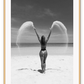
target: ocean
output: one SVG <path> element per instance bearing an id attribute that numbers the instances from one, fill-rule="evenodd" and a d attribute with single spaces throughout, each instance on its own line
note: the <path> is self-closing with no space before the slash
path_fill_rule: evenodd
<path id="1" fill-rule="evenodd" d="M 66 45 L 70 47 L 70 46 L 73 47 L 73 43 L 67 43 L 69 44 L 63 43 L 48 43 L 47 46 L 50 47 L 59 47 L 66 46 Z M 21 47 L 40 47 L 40 43 L 19 43 L 18 45 Z M 11 47 L 17 47 L 16 43 L 11 43 Z"/>
<path id="2" fill-rule="evenodd" d="M 17 47 L 18 46 L 14 43 L 11 43 L 11 55 L 14 56 L 28 56 L 32 55 L 30 56 L 39 55 L 39 53 L 41 49 L 40 44 L 36 43 L 23 43 L 19 45 L 21 46 Z M 72 55 L 73 55 L 73 45 L 74 44 L 70 43 L 67 45 L 63 43 L 49 43 L 46 48 L 46 49 L 48 53 L 48 55 L 57 55 L 55 56 L 60 55 L 69 55 L 67 56 Z"/>

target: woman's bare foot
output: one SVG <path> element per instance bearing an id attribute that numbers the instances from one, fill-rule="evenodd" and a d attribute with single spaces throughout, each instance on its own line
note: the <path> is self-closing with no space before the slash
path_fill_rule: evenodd
<path id="1" fill-rule="evenodd" d="M 42 70 L 44 74 L 45 72 L 45 64 L 46 63 L 42 64 Z"/>

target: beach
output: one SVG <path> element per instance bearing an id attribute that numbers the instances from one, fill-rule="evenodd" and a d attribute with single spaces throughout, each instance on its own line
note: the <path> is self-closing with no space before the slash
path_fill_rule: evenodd
<path id="1" fill-rule="evenodd" d="M 14 47 L 15 48 L 11 48 L 11 56 L 12 54 L 11 59 L 11 84 L 73 84 L 73 47 L 68 47 L 66 52 L 65 54 L 62 48 L 63 47 L 56 48 L 58 47 L 49 47 L 47 48 L 48 54 L 48 56 L 46 62 L 46 69 L 45 73 L 41 73 L 41 65 L 39 55 L 40 47 L 33 47 L 27 48 L 29 47 L 24 48 L 24 47 L 18 50 L 18 48 Z M 19 53 L 20 52 L 22 53 Z"/>

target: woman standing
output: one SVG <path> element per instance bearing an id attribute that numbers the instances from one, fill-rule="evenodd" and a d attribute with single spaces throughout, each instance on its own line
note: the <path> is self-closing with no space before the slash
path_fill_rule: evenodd
<path id="1" fill-rule="evenodd" d="M 51 30 L 52 30 L 51 28 L 49 34 L 47 38 L 47 40 L 44 35 L 41 36 L 41 40 L 36 30 L 36 28 L 34 28 L 36 34 L 41 45 L 41 49 L 39 54 L 40 56 L 41 64 L 42 72 L 45 72 L 46 64 L 46 59 L 48 54 L 46 48 L 47 43 L 51 34 Z"/>

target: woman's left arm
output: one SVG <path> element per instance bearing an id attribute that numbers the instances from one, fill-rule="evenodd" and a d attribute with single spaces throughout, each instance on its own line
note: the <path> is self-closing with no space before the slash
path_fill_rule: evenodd
<path id="1" fill-rule="evenodd" d="M 52 30 L 51 28 L 48 36 L 46 41 L 47 43 L 49 39 L 52 31 Z"/>
<path id="2" fill-rule="evenodd" d="M 34 28 L 34 29 L 39 41 L 40 43 L 40 38 L 36 30 L 36 28 Z"/>

